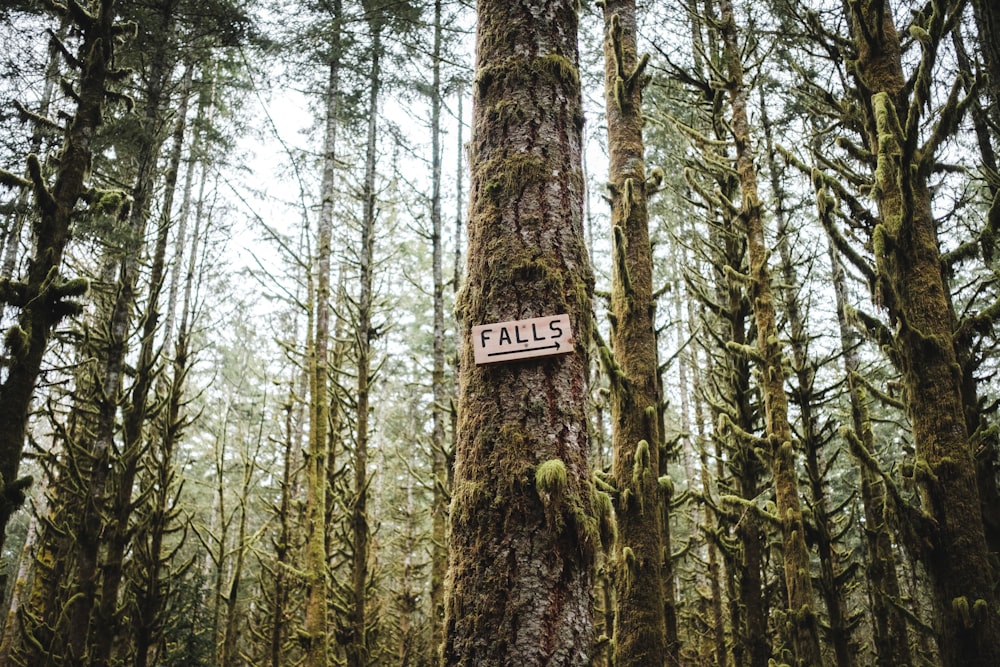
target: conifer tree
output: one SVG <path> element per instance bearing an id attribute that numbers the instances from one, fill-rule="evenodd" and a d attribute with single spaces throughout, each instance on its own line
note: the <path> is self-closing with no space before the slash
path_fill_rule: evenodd
<path id="1" fill-rule="evenodd" d="M 958 96 L 952 93 L 932 133 L 921 142 L 921 126 L 941 41 L 961 17 L 963 2 L 932 1 L 910 28 L 921 47 L 920 65 L 909 83 L 903 72 L 900 41 L 890 3 L 862 2 L 852 6 L 850 16 L 857 65 L 854 71 L 865 121 L 866 149 L 876 159 L 873 192 L 878 205 L 878 223 L 870 230 L 876 265 L 876 289 L 895 327 L 891 339 L 895 360 L 903 375 L 916 450 L 915 474 L 932 538 L 924 556 L 932 580 L 935 624 L 943 665 L 990 664 L 1000 661 L 1000 622 L 995 612 L 996 602 L 962 400 L 961 385 L 929 182 L 938 147 L 952 132 L 962 112 Z"/>
<path id="2" fill-rule="evenodd" d="M 126 29 L 116 23 L 116 0 L 100 0 L 83 5 L 76 2 L 64 5 L 49 1 L 49 10 L 68 17 L 75 25 L 81 37 L 76 54 L 64 43 L 59 50 L 80 78 L 68 84 L 74 87 L 76 109 L 66 125 L 59 163 L 52 176 L 44 173 L 39 155 L 28 156 L 28 181 L 7 171 L 0 172 L 3 184 L 32 187 L 37 217 L 32 227 L 33 251 L 28 272 L 24 280 L 5 279 L 0 285 L 0 295 L 5 303 L 17 309 L 17 323 L 5 333 L 4 343 L 8 358 L 6 375 L 0 387 L 0 548 L 10 516 L 20 505 L 31 479 L 18 477 L 29 412 L 38 376 L 53 327 L 68 315 L 79 312 L 79 306 L 70 299 L 84 295 L 88 285 L 84 279 L 68 280 L 61 275 L 63 253 L 69 240 L 78 202 L 87 202 L 95 214 L 121 208 L 125 196 L 119 191 L 101 191 L 91 186 L 93 142 L 103 120 L 111 85 L 124 74 L 116 68 L 115 53 L 119 37 Z"/>
<path id="3" fill-rule="evenodd" d="M 662 435 L 659 426 L 660 392 L 654 318 L 652 247 L 649 238 L 647 195 L 658 185 L 654 177 L 647 180 L 642 132 L 642 94 L 648 78 L 645 72 L 648 55 L 638 58 L 636 6 L 632 1 L 607 0 L 603 1 L 606 112 L 610 158 L 609 183 L 613 242 L 610 347 L 601 350 L 610 380 L 613 451 L 612 471 L 618 499 L 616 510 L 618 537 L 615 547 L 615 623 L 613 635 L 616 666 L 676 664 L 678 658 L 676 620 L 659 571 L 670 555 L 664 551 L 663 533 L 670 528 L 660 513 L 659 480 L 664 466 L 660 459 Z M 666 609 L 670 606 L 672 625 L 668 627 Z"/>
<path id="4" fill-rule="evenodd" d="M 574 1 L 478 2 L 477 53 L 471 152 L 472 177 L 467 273 L 458 308 L 462 318 L 461 375 L 443 664 L 471 667 L 498 667 L 515 661 L 527 667 L 587 664 L 592 641 L 590 599 L 592 561 L 599 539 L 597 499 L 588 480 L 586 457 L 589 449 L 586 405 L 592 280 L 583 239 L 583 182 L 581 166 L 582 109 L 577 41 L 578 7 Z M 473 325 L 567 313 L 576 342 L 571 353 L 547 358 L 476 366 L 470 336 Z"/>
<path id="5" fill-rule="evenodd" d="M 746 233 L 749 268 L 747 279 L 757 330 L 757 348 L 755 356 L 760 373 L 766 424 L 763 444 L 772 471 L 778 522 L 782 538 L 785 581 L 787 592 L 786 620 L 791 641 L 793 660 L 800 665 L 821 665 L 819 627 L 810 573 L 809 554 L 805 540 L 802 504 L 799 495 L 792 434 L 784 385 L 785 376 L 768 260 L 769 250 L 765 240 L 762 204 L 758 192 L 757 176 L 751 132 L 739 34 L 731 0 L 720 0 L 720 30 L 723 43 L 724 61 L 729 80 L 733 139 L 736 147 L 735 166 L 740 182 L 740 216 Z"/>

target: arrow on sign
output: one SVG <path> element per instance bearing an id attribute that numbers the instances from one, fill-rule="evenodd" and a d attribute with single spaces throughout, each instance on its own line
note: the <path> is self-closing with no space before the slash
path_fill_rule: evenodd
<path id="1" fill-rule="evenodd" d="M 574 344 L 568 314 L 557 315 L 514 321 L 473 326 L 472 334 L 475 362 L 481 364 L 555 355 L 572 352 Z"/>
<path id="2" fill-rule="evenodd" d="M 487 355 L 491 357 L 514 354 L 518 354 L 526 352 L 534 352 L 553 349 L 557 351 L 561 348 L 559 341 L 552 345 L 534 348 L 529 348 L 521 350 L 511 350 L 499 352 L 492 352 Z"/>

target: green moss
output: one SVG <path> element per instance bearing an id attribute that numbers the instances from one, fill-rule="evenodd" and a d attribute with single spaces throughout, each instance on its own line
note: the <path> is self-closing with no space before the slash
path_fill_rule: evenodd
<path id="1" fill-rule="evenodd" d="M 549 54 L 531 59 L 524 59 L 502 62 L 481 68 L 476 78 L 477 91 L 480 97 L 490 94 L 492 89 L 499 88 L 506 90 L 520 90 L 539 87 L 539 81 L 550 82 L 557 87 L 569 85 L 575 90 L 580 86 L 579 70 L 569 58 L 559 54 Z"/>
<path id="2" fill-rule="evenodd" d="M 645 440 L 640 440 L 637 444 L 634 456 L 633 475 L 633 481 L 637 482 L 641 475 L 649 470 L 651 463 L 651 459 L 649 443 Z"/>
<path id="3" fill-rule="evenodd" d="M 637 566 L 637 558 L 633 550 L 629 546 L 624 546 L 622 550 L 622 555 L 624 563 L 630 572 L 634 572 Z"/>
<path id="4" fill-rule="evenodd" d="M 989 611 L 989 605 L 987 601 L 983 599 L 978 599 L 973 603 L 972 615 L 973 619 L 977 624 L 986 621 Z"/>
<path id="5" fill-rule="evenodd" d="M 12 357 L 17 358 L 22 357 L 27 353 L 29 346 L 30 338 L 28 333 L 18 325 L 14 325 L 8 329 L 5 339 L 5 344 L 10 351 Z"/>
<path id="6" fill-rule="evenodd" d="M 965 628 L 972 628 L 972 621 L 969 602 L 967 597 L 962 596 L 952 599 L 952 608 L 954 612 L 959 618 Z"/>
<path id="7" fill-rule="evenodd" d="M 658 478 L 658 488 L 665 499 L 669 500 L 673 497 L 675 489 L 672 478 L 668 475 L 663 475 Z"/>
<path id="8" fill-rule="evenodd" d="M 605 551 L 610 551 L 617 537 L 617 525 L 610 495 L 601 491 L 594 491 L 594 509 L 597 516 L 600 541 L 602 546 Z"/>
<path id="9" fill-rule="evenodd" d="M 57 292 L 59 296 L 64 298 L 69 297 L 77 297 L 85 295 L 89 291 L 91 284 L 89 279 L 85 278 L 77 278 L 75 279 L 67 280 L 58 287 Z"/>
<path id="10" fill-rule="evenodd" d="M 562 497 L 567 487 L 567 470 L 563 461 L 559 459 L 551 459 L 538 466 L 535 472 L 535 483 L 540 497 L 546 502 L 556 501 Z"/>
<path id="11" fill-rule="evenodd" d="M 505 155 L 477 164 L 476 172 L 489 174 L 490 179 L 485 186 L 485 194 L 496 204 L 504 203 L 521 197 L 528 186 L 546 181 L 550 176 L 550 165 L 544 157 L 530 153 L 503 154 Z"/>

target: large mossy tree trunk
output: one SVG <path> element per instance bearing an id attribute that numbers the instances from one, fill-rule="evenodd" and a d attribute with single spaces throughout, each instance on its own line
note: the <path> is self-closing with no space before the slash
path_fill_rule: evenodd
<path id="1" fill-rule="evenodd" d="M 609 175 L 613 245 L 610 350 L 602 350 L 610 380 L 613 452 L 612 473 L 618 494 L 616 513 L 619 534 L 613 551 L 615 592 L 614 659 L 618 667 L 658 666 L 677 663 L 676 617 L 668 640 L 665 607 L 666 598 L 660 568 L 665 557 L 659 493 L 661 435 L 658 426 L 660 396 L 652 282 L 652 251 L 649 239 L 642 106 L 647 57 L 638 59 L 636 8 L 633 0 L 607 0 L 603 5 L 606 115 L 610 158 Z"/>
<path id="2" fill-rule="evenodd" d="M 574 667 L 588 663 L 592 642 L 591 599 L 593 558 L 600 536 L 587 464 L 589 445 L 587 410 L 592 279 L 583 237 L 582 110 L 577 39 L 577 2 L 568 0 L 479 0 L 471 159 L 472 174 L 467 275 L 458 306 L 463 322 L 458 430 L 443 663 L 468 667 L 526 666 Z M 569 315 L 576 343 L 570 354 L 490 365 L 475 365 L 470 331 L 473 325 L 564 313 Z"/>
<path id="3" fill-rule="evenodd" d="M 5 333 L 4 343 L 9 361 L 5 378 L 0 386 L 0 544 L 2 548 L 7 521 L 23 500 L 25 489 L 31 480 L 18 477 L 31 402 L 52 328 L 67 315 L 79 309 L 66 298 L 81 295 L 86 289 L 86 281 L 64 279 L 60 273 L 63 254 L 70 237 L 74 213 L 80 199 L 90 199 L 92 191 L 88 189 L 92 159 L 92 143 L 101 124 L 108 92 L 107 85 L 115 73 L 114 58 L 117 31 L 115 0 L 96 2 L 90 14 L 82 7 L 73 14 L 81 39 L 77 57 L 81 72 L 75 91 L 77 108 L 68 124 L 54 181 L 47 181 L 37 156 L 28 156 L 28 167 L 38 215 L 32 226 L 33 252 L 25 282 L 3 282 L 4 301 L 18 308 L 17 323 Z"/>
<path id="4" fill-rule="evenodd" d="M 892 347 L 894 360 L 903 374 L 916 451 L 914 471 L 928 528 L 924 559 L 932 581 L 935 628 L 943 666 L 1000 664 L 1000 627 L 969 438 L 962 403 L 961 370 L 957 362 L 930 188 L 936 143 L 949 129 L 938 125 L 928 144 L 920 145 L 921 116 L 928 97 L 939 43 L 960 14 L 962 2 L 933 1 L 914 32 L 923 44 L 920 67 L 912 82 L 907 82 L 902 69 L 901 45 L 888 2 L 860 2 L 851 5 L 853 37 L 857 52 L 856 79 L 867 126 L 868 150 L 878 158 L 873 192 L 878 203 L 879 221 L 871 236 L 876 263 L 878 295 L 893 322 Z M 954 113 L 942 115 L 941 122 L 954 122 Z"/>
<path id="5" fill-rule="evenodd" d="M 749 268 L 748 280 L 757 332 L 757 349 L 760 384 L 765 410 L 765 445 L 771 468 L 783 549 L 784 572 L 787 595 L 786 622 L 796 665 L 822 665 L 818 622 L 811 578 L 809 553 L 805 540 L 802 504 L 800 500 L 787 398 L 784 388 L 785 377 L 768 256 L 750 127 L 739 34 L 731 0 L 720 0 L 720 25 L 732 112 L 732 133 L 736 148 L 735 166 L 740 181 L 741 217 L 746 232 Z"/>

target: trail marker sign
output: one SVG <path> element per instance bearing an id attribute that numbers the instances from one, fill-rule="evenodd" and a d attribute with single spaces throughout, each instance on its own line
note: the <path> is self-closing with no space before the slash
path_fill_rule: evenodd
<path id="1" fill-rule="evenodd" d="M 478 365 L 570 353 L 575 349 L 568 314 L 562 314 L 514 321 L 473 326 L 472 333 L 475 363 Z"/>

